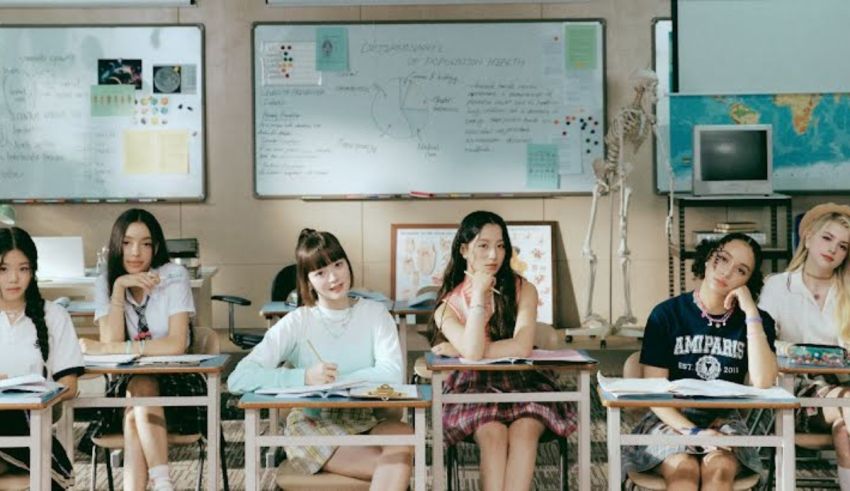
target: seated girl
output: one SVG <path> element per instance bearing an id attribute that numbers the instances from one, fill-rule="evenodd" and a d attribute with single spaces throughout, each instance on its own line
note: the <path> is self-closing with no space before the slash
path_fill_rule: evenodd
<path id="1" fill-rule="evenodd" d="M 850 207 L 829 203 L 816 206 L 807 212 L 800 223 L 800 243 L 785 273 L 773 275 L 766 280 L 760 299 L 760 307 L 768 312 L 776 320 L 779 352 L 792 343 L 808 343 L 850 346 L 850 270 L 848 266 L 848 248 L 850 244 Z M 805 433 L 831 433 L 837 456 L 839 483 L 842 490 L 850 490 L 850 408 L 824 407 L 820 408 L 802 408 L 797 415 L 797 431 Z M 850 379 L 832 376 L 797 376 L 796 393 L 800 397 L 850 398 Z"/>
<path id="2" fill-rule="evenodd" d="M 186 353 L 191 341 L 190 317 L 195 313 L 189 275 L 185 268 L 170 262 L 161 226 L 153 215 L 143 209 L 130 209 L 120 215 L 113 226 L 109 244 L 107 270 L 95 283 L 95 319 L 99 327 L 99 341 L 81 339 L 83 352 L 91 354 L 132 353 L 142 355 L 176 355 Z M 134 407 L 124 410 L 117 408 L 100 410 L 81 442 L 81 448 L 86 449 L 91 445 L 91 437 L 105 434 L 124 433 L 124 488 L 130 490 L 145 489 L 149 479 L 156 491 L 173 490 L 168 463 L 167 433 L 191 434 L 206 432 L 206 410 L 202 407 Z M 157 376 L 139 375 L 114 377 L 107 386 L 106 395 L 117 397 L 192 396 L 206 394 L 206 379 L 199 374 L 170 374 Z"/>
<path id="3" fill-rule="evenodd" d="M 401 351 L 396 324 L 383 304 L 366 299 L 352 299 L 348 296 L 353 280 L 353 273 L 347 255 L 336 237 L 330 233 L 304 229 L 300 235 L 296 251 L 298 298 L 305 304 L 282 318 L 266 334 L 263 340 L 238 365 L 228 379 L 228 389 L 240 394 L 260 389 L 314 385 L 348 381 L 366 381 L 376 383 L 402 383 Z M 391 446 L 380 447 L 323 446 L 319 447 L 286 447 L 288 473 L 315 474 L 320 470 L 370 481 L 372 490 L 405 490 L 409 484 L 412 451 L 409 447 Z M 382 420 L 370 409 L 324 409 L 320 410 L 296 409 L 288 414 L 284 434 L 291 436 L 378 434 L 412 434 L 412 428 L 398 421 Z M 286 361 L 292 367 L 280 367 Z"/>
<path id="4" fill-rule="evenodd" d="M 664 301 L 653 309 L 647 322 L 640 361 L 644 366 L 644 376 L 667 378 L 671 381 L 684 378 L 707 380 L 719 379 L 743 384 L 748 375 L 753 386 L 764 388 L 774 385 L 777 373 L 774 345 L 775 334 L 773 321 L 767 313 L 758 310 L 755 300 L 762 287 L 761 247 L 745 234 L 731 233 L 716 241 L 704 241 L 698 246 L 692 270 L 700 282 L 695 290 Z M 669 490 L 731 490 L 736 477 L 741 471 L 761 473 L 763 469 L 756 450 L 751 447 L 724 448 L 658 445 L 643 447 L 628 447 L 624 450 L 623 475 L 630 471 L 645 472 L 655 469 L 665 480 Z M 744 420 L 736 410 L 653 408 L 632 430 L 636 434 L 743 435 L 748 434 Z"/>
<path id="5" fill-rule="evenodd" d="M 36 248 L 30 236 L 22 228 L 0 228 L 0 379 L 31 374 L 44 374 L 70 389 L 61 398 L 66 399 L 75 397 L 77 392 L 77 378 L 85 369 L 76 333 L 70 317 L 63 308 L 42 298 L 37 283 L 38 256 Z M 62 445 L 54 438 L 52 442 L 52 489 L 70 489 L 74 483 L 72 465 Z M 29 436 L 29 417 L 24 410 L 0 410 L 1 431 L 2 436 Z M 13 469 L 28 472 L 30 454 L 28 448 L 2 448 L 0 452 L 0 474 Z"/>
<path id="6" fill-rule="evenodd" d="M 454 238 L 433 318 L 434 346 L 431 350 L 436 354 L 474 359 L 529 355 L 533 348 L 538 300 L 536 288 L 510 268 L 513 251 L 505 222 L 497 214 L 477 210 L 464 218 Z M 482 488 L 486 490 L 521 490 L 530 488 L 537 454 L 537 444 L 544 430 L 566 438 L 575 428 L 575 417 L 565 403 L 526 403 L 452 404 L 444 406 L 443 419 L 445 444 L 452 445 L 472 436 L 480 447 Z M 554 373 L 538 370 L 534 371 L 456 371 L 447 376 L 443 393 L 559 391 Z"/>

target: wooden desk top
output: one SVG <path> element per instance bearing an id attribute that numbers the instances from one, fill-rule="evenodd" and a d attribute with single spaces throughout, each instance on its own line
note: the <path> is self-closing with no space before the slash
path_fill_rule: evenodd
<path id="1" fill-rule="evenodd" d="M 585 371 L 596 372 L 598 369 L 598 362 L 586 363 L 576 363 L 568 362 L 560 364 L 552 363 L 548 362 L 534 365 L 525 363 L 505 364 L 488 364 L 484 365 L 466 364 L 460 362 L 458 358 L 450 358 L 438 356 L 432 353 L 428 352 L 425 356 L 427 368 L 433 372 L 438 371 L 530 371 L 548 370 L 565 371 Z M 583 354 L 587 356 L 587 352 L 583 350 L 578 350 Z"/>
<path id="2" fill-rule="evenodd" d="M 419 399 L 403 399 L 385 401 L 374 399 L 366 399 L 342 397 L 332 397 L 328 398 L 314 397 L 310 398 L 300 397 L 280 397 L 250 393 L 243 395 L 237 406 L 243 409 L 260 409 L 273 408 L 277 409 L 306 408 L 407 408 L 426 408 L 431 406 L 432 394 L 430 385 L 418 385 Z"/>
<path id="3" fill-rule="evenodd" d="M 777 357 L 779 372 L 783 374 L 821 375 L 834 374 L 832 375 L 846 374 L 850 374 L 850 365 L 846 365 L 842 367 L 824 367 L 809 365 L 804 365 L 792 363 L 788 357 Z"/>
<path id="4" fill-rule="evenodd" d="M 770 399 L 736 398 L 725 399 L 713 398 L 676 398 L 672 394 L 660 395 L 649 395 L 643 396 L 639 399 L 618 399 L 597 387 L 598 392 L 603 406 L 609 408 L 640 408 L 663 407 L 677 408 L 734 409 L 796 409 L 800 407 L 800 401 L 795 398 L 787 399 Z"/>
<path id="5" fill-rule="evenodd" d="M 147 364 L 143 365 L 133 364 L 105 367 L 99 367 L 89 366 L 85 367 L 85 374 L 133 374 L 137 375 L 146 374 L 154 375 L 161 374 L 210 373 L 218 373 L 222 372 L 226 363 L 229 358 L 228 354 L 222 354 L 199 363 L 183 364 L 179 363 L 171 364 Z"/>
<path id="6" fill-rule="evenodd" d="M 61 389 L 47 394 L 0 394 L 0 411 L 7 410 L 39 410 L 51 407 L 58 403 L 61 396 L 65 394 L 69 389 L 63 386 Z M 32 399 L 37 397 L 40 398 L 40 401 L 21 401 L 22 398 Z"/>

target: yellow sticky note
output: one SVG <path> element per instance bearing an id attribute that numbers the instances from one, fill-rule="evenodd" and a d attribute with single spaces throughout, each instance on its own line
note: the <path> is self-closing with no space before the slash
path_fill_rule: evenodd
<path id="1" fill-rule="evenodd" d="M 189 174 L 189 130 L 125 130 L 124 135 L 124 173 L 129 174 Z"/>

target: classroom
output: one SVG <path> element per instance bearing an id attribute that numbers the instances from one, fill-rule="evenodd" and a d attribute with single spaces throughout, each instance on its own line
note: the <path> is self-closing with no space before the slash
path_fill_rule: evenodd
<path id="1" fill-rule="evenodd" d="M 174 444 L 169 423 L 167 454 L 152 458 L 143 434 L 136 454 L 125 455 L 124 438 L 73 451 L 63 485 L 69 489 L 155 489 L 272 489 L 277 489 L 286 461 L 279 434 L 290 436 L 286 414 L 313 414 L 302 403 L 257 397 L 248 373 L 272 376 L 259 361 L 274 345 L 249 353 L 275 322 L 298 327 L 286 295 L 315 296 L 320 309 L 331 290 L 295 288 L 296 246 L 323 230 L 338 239 L 354 279 L 348 287 L 385 304 L 399 330 L 402 381 L 429 387 L 412 402 L 356 407 L 393 409 L 406 415 L 371 448 L 410 446 L 409 489 L 521 489 L 502 461 L 500 478 L 484 477 L 487 459 L 478 436 L 434 441 L 454 404 L 461 402 L 454 366 L 434 355 L 426 327 L 437 307 L 409 307 L 409 300 L 440 287 L 462 219 L 482 209 L 503 218 L 512 244 L 510 267 L 523 273 L 512 318 L 519 325 L 528 283 L 536 291 L 536 339 L 514 335 L 517 342 L 554 350 L 577 350 L 599 362 L 553 369 L 561 390 L 505 401 L 571 408 L 564 414 L 533 415 L 542 438 L 525 489 L 622 489 L 665 489 L 726 489 L 731 480 L 689 450 L 680 468 L 668 469 L 668 455 L 653 455 L 654 470 L 636 473 L 631 452 L 651 436 L 670 446 L 679 435 L 712 457 L 728 444 L 748 450 L 720 460 L 755 479 L 734 489 L 850 489 L 850 409 L 838 380 L 850 372 L 850 364 L 818 371 L 778 364 L 773 353 L 824 358 L 847 355 L 840 346 L 792 350 L 805 344 L 844 345 L 849 282 L 842 258 L 832 270 L 810 255 L 792 260 L 795 249 L 827 233 L 838 249 L 819 243 L 822 258 L 847 257 L 842 237 L 850 226 L 849 65 L 843 62 L 850 8 L 841 0 L 803 6 L 786 0 L 0 0 L 0 240 L 14 226 L 25 230 L 39 249 L 39 294 L 66 306 L 86 354 L 145 354 L 169 356 L 177 353 L 154 336 L 133 336 L 116 308 L 143 319 L 148 297 L 114 303 L 118 279 L 104 274 L 131 228 L 110 237 L 117 218 L 132 208 L 150 211 L 174 261 L 189 270 L 178 330 L 169 319 L 162 331 L 190 347 L 224 355 L 187 366 L 133 372 L 86 365 L 73 385 L 82 392 L 75 402 L 66 392 L 48 405 L 66 409 L 51 431 L 51 407 L 30 405 L 32 433 L 76 446 L 88 438 L 88 423 L 120 404 L 100 395 L 114 381 L 143 400 L 125 418 L 162 418 L 159 406 L 200 405 L 196 438 Z M 718 378 L 786 388 L 788 397 L 743 402 L 731 396 L 696 408 L 735 409 L 745 416 L 733 429 L 752 432 L 748 440 L 684 416 L 688 398 L 630 409 L 612 394 L 618 377 Z M 711 329 L 741 324 L 736 340 L 699 332 L 675 332 L 656 315 L 663 302 L 686 298 Z M 0 251 L 0 346 L 15 322 L 28 322 L 32 302 L 4 304 L 7 251 Z M 763 161 L 768 173 L 741 176 L 740 159 L 713 177 L 702 168 L 742 140 L 751 147 L 737 158 Z M 739 274 L 762 292 L 726 289 L 716 309 L 703 306 L 705 277 L 722 269 L 721 290 Z M 29 465 L 33 488 L 56 489 L 56 464 L 46 451 Z M 284 489 L 368 489 L 369 478 L 322 481 L 290 480 Z M 444 342 L 453 346 L 481 306 L 466 298 L 466 310 L 452 311 Z M 324 367 L 334 349 L 317 343 L 288 360 L 318 359 Z M 171 289 L 186 273 L 176 267 L 154 280 Z M 279 274 L 290 276 L 281 303 L 270 303 Z M 182 387 L 177 394 L 144 385 L 160 377 Z M 746 234 L 704 250 L 697 243 L 738 232 Z M 60 256 L 81 274 L 48 271 Z M 800 427 L 800 413 L 819 413 L 819 426 Z M 675 356 L 644 350 L 637 366 L 642 344 L 674 348 Z M 145 468 L 133 475 L 123 464 L 147 456 Z M 148 291 L 156 285 L 133 279 L 126 291 Z M 36 328 L 57 315 L 49 301 Z M 335 367 L 324 379 L 312 379 L 311 386 L 338 380 Z M 373 431 L 348 420 L 347 433 Z M 337 251 L 315 264 L 334 268 Z M 801 396 L 801 381 L 823 383 Z M 469 268 L 459 281 L 480 286 Z M 651 359 L 679 360 L 667 370 Z M 600 392 L 597 372 L 613 384 Z M 280 416 L 278 427 L 267 422 L 267 411 Z M 486 293 L 500 310 L 502 293 Z M 717 365 L 717 358 L 737 360 L 735 367 Z M 776 279 L 788 268 L 788 289 Z M 324 433 L 329 446 L 341 433 Z M 472 254 L 470 241 L 457 254 Z"/>

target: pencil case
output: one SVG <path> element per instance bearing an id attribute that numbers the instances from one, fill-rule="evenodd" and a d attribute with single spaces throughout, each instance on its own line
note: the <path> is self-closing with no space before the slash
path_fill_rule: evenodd
<path id="1" fill-rule="evenodd" d="M 844 367 L 847 356 L 847 351 L 843 348 L 839 346 L 816 344 L 793 344 L 788 349 L 788 356 L 794 364 L 810 365 L 824 367 Z"/>

